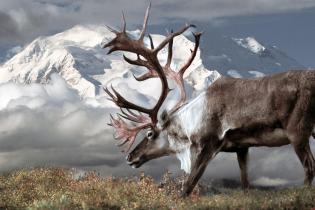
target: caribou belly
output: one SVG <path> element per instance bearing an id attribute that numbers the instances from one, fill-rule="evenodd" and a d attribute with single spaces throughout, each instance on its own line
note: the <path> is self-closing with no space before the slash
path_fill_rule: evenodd
<path id="1" fill-rule="evenodd" d="M 270 129 L 257 133 L 248 133 L 245 135 L 239 135 L 236 137 L 228 138 L 228 141 L 231 146 L 235 147 L 243 147 L 258 146 L 262 146 L 275 147 L 289 144 L 290 142 L 287 135 L 285 130 L 280 128 L 276 128 L 274 129 Z"/>

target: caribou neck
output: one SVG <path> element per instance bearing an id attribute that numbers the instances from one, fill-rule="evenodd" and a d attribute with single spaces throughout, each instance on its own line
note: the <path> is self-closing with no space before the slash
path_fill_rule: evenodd
<path id="1" fill-rule="evenodd" d="M 191 167 L 196 155 L 200 149 L 200 140 L 203 136 L 204 127 L 206 126 L 204 117 L 207 109 L 207 96 L 206 92 L 204 92 L 190 102 L 183 106 L 171 115 L 164 130 L 166 130 L 170 147 L 180 161 L 181 163 L 181 167 L 186 173 L 190 173 Z"/>

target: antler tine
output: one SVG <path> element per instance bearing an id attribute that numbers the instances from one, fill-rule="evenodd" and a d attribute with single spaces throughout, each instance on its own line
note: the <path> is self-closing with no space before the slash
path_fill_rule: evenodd
<path id="1" fill-rule="evenodd" d="M 115 34 L 118 34 L 120 32 L 116 30 L 115 29 L 108 25 L 105 25 L 108 30 Z"/>
<path id="2" fill-rule="evenodd" d="M 137 55 L 137 60 L 132 60 L 124 55 L 123 56 L 124 60 L 130 64 L 134 65 L 143 66 L 147 68 L 148 70 L 148 72 L 138 77 L 136 77 L 133 73 L 133 77 L 138 81 L 143 81 L 151 78 L 155 78 L 159 76 L 158 75 L 157 72 L 153 70 L 153 68 L 148 62 L 141 59 L 139 55 Z"/>
<path id="3" fill-rule="evenodd" d="M 119 116 L 130 121 L 137 123 L 139 123 L 136 118 L 129 116 L 128 116 L 118 113 Z"/>
<path id="4" fill-rule="evenodd" d="M 126 109 L 131 115 L 135 116 L 142 115 L 140 114 L 142 113 L 138 112 L 139 114 L 138 115 L 129 109 Z"/>
<path id="5" fill-rule="evenodd" d="M 152 54 L 152 50 L 151 50 L 144 46 L 143 41 L 147 27 L 148 20 L 151 4 L 152 3 L 150 3 L 146 11 L 142 30 L 140 34 L 140 38 L 137 40 L 131 39 L 126 32 L 126 22 L 124 13 L 122 11 L 122 32 L 120 32 L 114 29 L 109 26 L 107 26 L 110 31 L 116 34 L 116 37 L 108 43 L 103 46 L 103 48 L 107 48 L 108 47 L 110 48 L 107 54 L 109 54 L 115 51 L 126 51 L 142 55 L 144 57 L 149 55 Z"/>
<path id="6" fill-rule="evenodd" d="M 116 97 L 109 91 L 107 87 L 105 88 L 103 88 L 106 93 L 110 96 L 110 99 L 108 99 L 114 102 L 116 101 Z"/>
<path id="7" fill-rule="evenodd" d="M 169 43 L 171 39 L 172 39 L 177 36 L 183 33 L 188 29 L 192 27 L 194 27 L 195 29 L 196 26 L 192 24 L 188 25 L 187 25 L 178 31 L 176 32 L 174 32 L 168 35 L 154 50 L 155 53 L 157 53 L 162 49 L 166 46 L 165 45 Z"/>
<path id="8" fill-rule="evenodd" d="M 141 40 L 141 42 L 144 38 L 147 27 L 148 20 L 151 6 L 151 2 L 150 2 L 148 7 L 147 8 L 144 19 L 142 30 L 140 34 L 139 40 Z"/>
<path id="9" fill-rule="evenodd" d="M 183 76 L 188 67 L 190 66 L 194 59 L 196 55 L 200 42 L 200 38 L 202 34 L 202 33 L 198 32 L 200 33 L 193 33 L 193 34 L 195 38 L 195 45 L 193 50 L 191 50 L 191 54 L 187 62 L 180 68 L 178 72 L 174 74 L 175 73 L 171 72 L 172 79 L 174 79 L 178 86 L 180 90 L 180 99 L 175 106 L 171 109 L 170 113 L 174 113 L 177 110 L 185 103 L 186 99 L 186 94 L 184 85 L 184 81 Z"/>
<path id="10" fill-rule="evenodd" d="M 150 119 L 141 114 L 137 115 L 129 110 L 128 109 L 126 110 L 130 113 L 125 112 L 121 107 L 120 109 L 122 113 L 123 114 L 117 114 L 120 116 L 128 120 L 138 123 L 150 123 Z"/>
<path id="11" fill-rule="evenodd" d="M 200 43 L 200 38 L 202 34 L 203 33 L 199 32 L 197 33 L 191 33 L 194 35 L 195 39 L 195 45 L 193 50 L 191 50 L 191 55 L 187 62 L 180 68 L 179 72 L 183 75 L 187 68 L 190 66 L 194 59 L 197 53 L 198 48 Z"/>
<path id="12" fill-rule="evenodd" d="M 129 142 L 129 143 L 126 150 L 124 149 L 123 148 L 122 152 L 128 152 L 130 149 L 136 138 L 136 137 L 141 130 L 147 127 L 151 126 L 151 123 L 146 123 L 139 125 L 141 126 L 134 127 L 130 127 L 121 117 L 120 119 L 120 115 L 117 115 L 117 119 L 116 119 L 111 115 L 110 114 L 111 120 L 110 126 L 114 127 L 115 128 L 115 132 L 114 137 L 116 140 L 122 140 L 122 142 L 116 145 L 122 147 L 123 146 L 127 143 Z"/>
<path id="13" fill-rule="evenodd" d="M 154 45 L 153 40 L 151 35 L 149 33 L 150 46 L 152 50 L 154 49 Z"/>
<path id="14" fill-rule="evenodd" d="M 151 67 L 151 65 L 146 61 L 141 59 L 138 53 L 137 55 L 137 59 L 135 60 L 133 60 L 129 58 L 124 55 L 123 56 L 124 60 L 130 64 L 135 65 L 147 67 L 149 70 Z"/>
<path id="15" fill-rule="evenodd" d="M 111 113 L 110 115 L 110 123 L 106 123 L 108 124 L 106 125 L 113 126 L 113 117 Z"/>
<path id="16" fill-rule="evenodd" d="M 136 80 L 139 81 L 143 81 L 151 78 L 155 78 L 159 76 L 158 75 L 154 70 L 149 70 L 148 72 L 138 77 L 137 77 L 134 75 L 133 75 Z"/>
<path id="17" fill-rule="evenodd" d="M 122 11 L 122 32 L 125 33 L 126 31 L 126 23 L 124 11 Z"/>
<path id="18" fill-rule="evenodd" d="M 152 110 L 150 109 L 145 108 L 128 101 L 118 92 L 111 86 L 113 93 L 112 93 L 106 88 L 104 88 L 105 92 L 113 99 L 113 101 L 118 107 L 123 108 L 127 108 L 137 110 L 150 115 L 151 113 L 152 115 Z"/>
<path id="19" fill-rule="evenodd" d="M 174 38 L 172 38 L 169 43 L 168 48 L 168 55 L 167 62 L 165 66 L 165 68 L 169 68 L 170 67 L 173 53 L 173 42 Z M 171 30 L 171 33 L 173 33 L 173 30 Z"/>
<path id="20" fill-rule="evenodd" d="M 138 115 L 136 115 L 128 109 L 126 109 L 127 111 L 126 113 L 123 108 L 120 108 L 120 110 L 124 115 L 129 116 L 135 117 Z M 127 112 L 128 112 L 128 113 L 127 114 Z"/>

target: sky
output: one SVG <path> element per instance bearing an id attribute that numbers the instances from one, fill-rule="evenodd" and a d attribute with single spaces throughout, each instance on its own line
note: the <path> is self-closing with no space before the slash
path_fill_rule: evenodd
<path id="1" fill-rule="evenodd" d="M 158 1 L 152 1 L 152 8 L 150 23 L 166 27 L 171 22 L 180 22 L 184 21 L 198 23 L 202 26 L 207 25 L 212 30 L 226 35 L 235 37 L 254 36 L 259 40 L 266 44 L 275 45 L 307 67 L 315 67 L 315 44 L 314 40 L 315 34 L 315 0 L 309 0 L 198 0 L 194 1 L 186 0 L 160 0 Z M 4 0 L 0 0 L 0 48 L 7 49 L 15 45 L 24 45 L 39 36 L 52 34 L 66 29 L 78 24 L 104 24 L 120 26 L 120 14 L 122 10 L 126 11 L 126 15 L 128 24 L 133 25 L 141 23 L 145 9 L 150 2 L 146 0 L 137 0 L 133 1 L 125 0 L 116 0 L 114 1 L 104 0 L 12 0 L 8 1 Z"/>
<path id="2" fill-rule="evenodd" d="M 103 126 L 108 122 L 108 110 L 100 107 L 92 107 L 83 103 L 78 95 L 66 86 L 65 82 L 57 75 L 52 78 L 52 83 L 47 85 L 33 84 L 28 86 L 10 83 L 0 85 L 0 166 L 2 171 L 9 170 L 15 168 L 49 164 L 76 167 L 88 170 L 95 169 L 105 174 L 129 175 L 136 174 L 141 170 L 149 172 L 158 178 L 167 168 L 178 173 L 179 163 L 175 158 L 164 158 L 150 162 L 137 171 L 133 170 L 126 164 L 123 156 L 112 142 L 108 143 L 107 139 L 112 139 L 112 131 Z M 253 36 L 264 43 L 271 45 L 275 45 L 307 67 L 315 67 L 315 0 L 309 0 L 171 0 L 152 1 L 152 9 L 150 21 L 151 27 L 163 33 L 165 28 L 172 24 L 187 22 L 196 23 L 200 29 L 206 29 L 204 36 L 211 32 L 234 37 L 240 37 Z M 143 19 L 144 12 L 149 2 L 141 0 L 132 1 L 128 0 L 9 0 L 0 0 L 0 51 L 0 57 L 5 55 L 7 50 L 15 46 L 24 46 L 39 36 L 55 34 L 78 24 L 106 24 L 119 27 L 121 23 L 120 15 L 122 10 L 126 12 L 127 23 L 130 28 L 139 26 Z M 250 154 L 250 179 L 259 184 L 271 183 L 269 179 L 273 179 L 273 183 L 303 182 L 303 170 L 291 147 L 273 148 L 251 149 Z M 238 178 L 239 174 L 235 154 L 220 155 L 210 163 L 207 172 L 207 177 L 216 178 Z M 314 140 L 311 147 L 315 148 Z"/>

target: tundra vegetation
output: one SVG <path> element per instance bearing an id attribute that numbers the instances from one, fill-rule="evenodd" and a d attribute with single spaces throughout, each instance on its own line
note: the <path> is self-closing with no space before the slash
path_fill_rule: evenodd
<path id="1" fill-rule="evenodd" d="M 31 169 L 23 169 L 1 174 L 0 177 L 0 209 L 113 209 L 219 209 L 305 209 L 309 210 L 315 207 L 315 187 L 298 187 L 282 189 L 249 189 L 246 193 L 240 188 L 209 187 L 205 185 L 200 184 L 195 188 L 190 197 L 184 199 L 179 197 L 179 193 L 181 186 L 182 177 L 176 179 L 166 172 L 161 182 L 157 182 L 152 178 L 143 174 L 143 173 L 136 177 L 126 177 L 122 178 L 110 177 L 102 177 L 95 172 L 88 172 L 79 177 L 74 170 L 62 168 L 35 168 Z"/>

